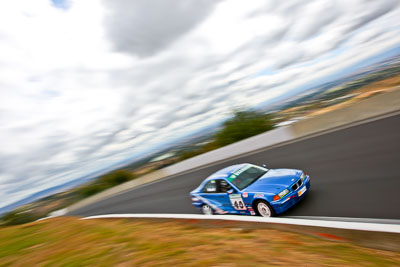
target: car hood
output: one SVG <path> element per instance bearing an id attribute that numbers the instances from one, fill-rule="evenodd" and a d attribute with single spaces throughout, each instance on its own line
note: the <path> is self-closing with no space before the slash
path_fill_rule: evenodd
<path id="1" fill-rule="evenodd" d="M 271 193 L 276 194 L 287 188 L 297 180 L 301 176 L 302 172 L 301 170 L 291 169 L 270 169 L 261 177 L 249 186 L 242 191 L 247 192 L 256 192 Z"/>

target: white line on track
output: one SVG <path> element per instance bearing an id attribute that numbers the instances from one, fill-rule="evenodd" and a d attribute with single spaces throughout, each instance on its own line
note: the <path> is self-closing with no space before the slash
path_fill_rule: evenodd
<path id="1" fill-rule="evenodd" d="M 359 222 L 337 221 L 330 220 L 306 219 L 282 218 L 271 218 L 231 215 L 208 215 L 186 214 L 108 214 L 106 215 L 99 215 L 82 218 L 83 220 L 92 219 L 121 218 L 155 218 L 178 219 L 194 219 L 217 220 L 225 220 L 238 221 L 251 222 L 268 223 L 283 224 L 307 226 L 320 227 L 344 229 L 354 230 L 371 231 L 381 232 L 400 233 L 400 225 L 398 224 Z"/>
<path id="2" fill-rule="evenodd" d="M 391 224 L 400 225 L 400 220 L 396 219 L 386 219 L 368 218 L 364 218 L 344 217 L 336 217 L 316 216 L 283 216 L 283 218 L 303 219 L 314 220 L 334 221 L 351 222 L 375 223 L 378 224 Z"/>

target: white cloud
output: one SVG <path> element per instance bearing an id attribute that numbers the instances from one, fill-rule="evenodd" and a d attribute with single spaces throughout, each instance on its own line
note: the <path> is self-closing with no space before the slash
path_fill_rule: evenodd
<path id="1" fill-rule="evenodd" d="M 144 1 L 100 1 L 94 0 L 74 1 L 65 9 L 55 7 L 47 0 L 19 0 L 0 2 L 0 197 L 4 206 L 43 189 L 66 182 L 126 159 L 135 154 L 225 118 L 232 108 L 243 106 L 250 107 L 283 95 L 302 85 L 340 70 L 363 59 L 400 44 L 399 6 L 396 1 L 250 1 Z"/>

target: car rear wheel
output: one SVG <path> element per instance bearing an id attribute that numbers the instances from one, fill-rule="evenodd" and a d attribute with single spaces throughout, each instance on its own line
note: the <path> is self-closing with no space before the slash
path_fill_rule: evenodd
<path id="1" fill-rule="evenodd" d="M 213 210 L 212 209 L 209 205 L 205 204 L 204 204 L 201 209 L 203 214 L 206 215 L 211 215 L 213 214 Z"/>
<path id="2" fill-rule="evenodd" d="M 263 217 L 271 217 L 275 214 L 274 213 L 272 209 L 268 203 L 265 201 L 261 200 L 256 203 L 256 209 L 258 214 Z"/>

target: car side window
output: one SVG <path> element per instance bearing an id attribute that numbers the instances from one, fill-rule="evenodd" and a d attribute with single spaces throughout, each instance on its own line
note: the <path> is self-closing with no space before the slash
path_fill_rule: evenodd
<path id="1" fill-rule="evenodd" d="M 219 192 L 224 193 L 225 193 L 231 189 L 233 188 L 231 186 L 227 181 L 220 179 L 218 181 L 219 188 Z"/>
<path id="2" fill-rule="evenodd" d="M 217 185 L 215 180 L 211 180 L 207 182 L 203 188 L 202 192 L 205 193 L 217 193 Z"/>

